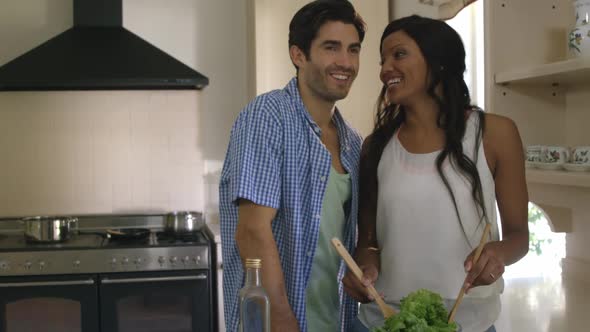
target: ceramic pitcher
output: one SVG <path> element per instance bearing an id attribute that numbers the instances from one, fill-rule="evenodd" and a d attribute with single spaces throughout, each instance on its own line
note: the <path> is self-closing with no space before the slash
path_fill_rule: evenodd
<path id="1" fill-rule="evenodd" d="M 573 3 L 575 10 L 575 17 L 576 19 L 574 27 L 570 31 L 568 37 L 568 43 L 569 53 L 571 57 L 589 57 L 590 55 L 590 0 L 575 0 Z"/>

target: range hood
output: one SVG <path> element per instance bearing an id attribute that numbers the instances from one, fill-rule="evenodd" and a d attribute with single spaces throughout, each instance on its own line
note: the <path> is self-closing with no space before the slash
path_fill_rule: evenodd
<path id="1" fill-rule="evenodd" d="M 0 67 L 0 91 L 63 90 L 124 90 L 147 89 L 201 89 L 208 85 L 209 79 L 191 68 L 124 28 L 122 22 L 122 0 L 74 0 L 74 27 L 62 33 L 6 64 Z"/>

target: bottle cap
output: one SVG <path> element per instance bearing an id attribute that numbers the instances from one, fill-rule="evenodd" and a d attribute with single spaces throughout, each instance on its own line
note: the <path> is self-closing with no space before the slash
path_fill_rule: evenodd
<path id="1" fill-rule="evenodd" d="M 246 268 L 261 268 L 261 262 L 262 260 L 258 258 L 247 258 L 245 264 Z"/>

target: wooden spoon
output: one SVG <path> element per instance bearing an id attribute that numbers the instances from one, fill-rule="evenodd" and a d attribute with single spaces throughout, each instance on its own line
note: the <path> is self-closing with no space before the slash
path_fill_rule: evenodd
<path id="1" fill-rule="evenodd" d="M 336 250 L 342 258 L 348 267 L 358 279 L 360 281 L 362 281 L 363 273 L 359 267 L 350 255 L 339 239 L 335 237 L 331 241 Z M 380 309 L 385 319 L 389 318 L 397 313 L 395 309 L 385 303 L 372 284 L 367 287 L 370 295 L 374 298 Z"/>
<path id="2" fill-rule="evenodd" d="M 476 264 L 480 256 L 486 241 L 486 236 L 490 230 L 491 223 L 486 223 L 479 245 L 476 250 L 472 265 L 473 266 Z M 465 291 L 464 287 L 462 286 L 457 298 L 451 311 L 448 318 L 448 323 L 452 323 L 457 309 L 463 298 Z"/>

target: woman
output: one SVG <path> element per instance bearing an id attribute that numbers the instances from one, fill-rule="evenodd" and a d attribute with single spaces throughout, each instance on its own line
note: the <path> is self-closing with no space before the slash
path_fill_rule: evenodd
<path id="1" fill-rule="evenodd" d="M 471 104 L 468 88 L 463 79 L 465 68 L 465 51 L 459 35 L 444 22 L 417 16 L 411 16 L 393 21 L 386 28 L 381 39 L 381 79 L 383 87 L 379 98 L 375 129 L 363 144 L 360 166 L 359 238 L 355 258 L 363 270 L 365 278 L 362 285 L 350 272 L 343 278 L 347 292 L 362 303 L 356 323 L 356 331 L 362 331 L 383 317 L 363 286 L 372 282 L 390 304 L 398 305 L 401 298 L 421 287 L 440 293 L 449 309 L 462 286 L 467 291 L 455 317 L 464 332 L 495 331 L 493 325 L 500 312 L 500 294 L 503 288 L 502 275 L 506 266 L 515 263 L 528 252 L 527 195 L 522 144 L 515 124 L 508 118 L 483 112 Z M 491 240 L 487 242 L 477 263 L 473 265 L 472 258 L 487 221 L 493 226 Z M 501 219 L 502 240 L 496 220 L 496 202 Z"/>

